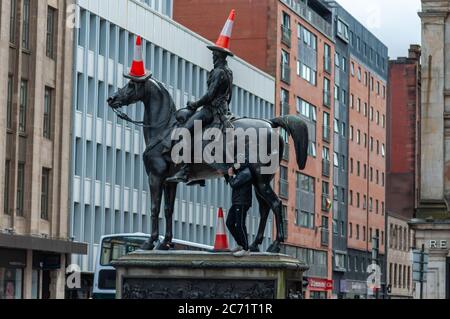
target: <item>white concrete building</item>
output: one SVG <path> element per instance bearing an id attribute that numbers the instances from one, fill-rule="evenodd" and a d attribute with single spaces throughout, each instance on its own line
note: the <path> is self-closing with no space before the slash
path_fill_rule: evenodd
<path id="1" fill-rule="evenodd" d="M 199 98 L 206 89 L 207 72 L 212 68 L 212 54 L 206 47 L 211 43 L 170 19 L 173 1 L 101 0 L 77 0 L 79 27 L 75 33 L 72 157 L 71 178 L 72 176 L 70 232 L 76 241 L 87 242 L 89 247 L 87 256 L 74 256 L 72 261 L 79 264 L 83 272 L 90 273 L 94 270 L 94 263 L 100 237 L 105 234 L 129 232 L 150 232 L 150 197 L 145 170 L 142 161 L 144 142 L 141 129 L 118 119 L 106 103 L 107 97 L 125 84 L 123 70 L 130 66 L 133 56 L 135 36 L 140 35 L 143 39 L 143 52 L 146 65 L 156 78 L 164 83 L 173 97 L 177 107 L 185 106 L 187 101 Z M 222 181 L 208 181 L 206 188 L 180 187 L 175 205 L 174 234 L 176 238 L 212 245 L 214 240 L 217 210 L 220 206 L 227 210 L 230 205 L 230 188 Z M 234 73 L 235 85 L 231 110 L 238 115 L 261 118 L 274 118 L 275 79 L 237 58 L 230 58 L 230 66 Z M 250 240 L 256 235 L 259 219 L 258 207 L 256 202 L 247 220 Z M 143 115 L 143 104 L 124 108 L 131 118 L 140 119 Z M 267 247 L 272 235 L 272 223 L 270 218 L 263 247 Z M 160 230 L 165 230 L 162 218 Z"/>
<path id="2" fill-rule="evenodd" d="M 448 0 L 422 0 L 422 10 L 419 14 L 422 21 L 422 104 L 421 127 L 421 161 L 419 205 L 416 218 L 410 223 L 416 232 L 416 248 L 420 248 L 423 244 L 430 257 L 429 271 L 424 291 L 424 298 L 431 299 L 443 299 L 450 298 L 450 252 L 448 244 L 450 240 L 450 101 L 450 72 L 448 66 L 450 62 L 450 4 Z"/>

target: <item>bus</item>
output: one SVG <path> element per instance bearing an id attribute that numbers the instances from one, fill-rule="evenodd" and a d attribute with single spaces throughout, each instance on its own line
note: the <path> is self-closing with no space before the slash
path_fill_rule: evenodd
<path id="1" fill-rule="evenodd" d="M 93 283 L 93 299 L 114 299 L 116 294 L 116 272 L 113 266 L 111 266 L 111 262 L 130 253 L 140 249 L 140 248 L 151 236 L 147 234 L 139 233 L 135 233 L 133 234 L 119 234 L 103 236 L 100 241 L 100 248 L 96 257 L 96 264 Z M 177 250 L 200 251 L 213 251 L 214 247 L 180 240 L 174 238 L 172 249 Z M 160 241 L 162 241 L 164 237 L 160 237 Z"/>

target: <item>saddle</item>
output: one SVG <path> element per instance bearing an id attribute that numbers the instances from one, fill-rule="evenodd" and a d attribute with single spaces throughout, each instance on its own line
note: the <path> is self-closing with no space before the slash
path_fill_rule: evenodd
<path id="1" fill-rule="evenodd" d="M 213 122 L 207 126 L 203 127 L 203 133 L 207 130 L 212 128 L 216 128 L 220 130 L 224 133 L 227 128 L 234 128 L 233 123 L 239 119 L 240 119 L 230 112 L 223 115 L 219 115 L 215 116 Z M 197 112 L 186 108 L 177 111 L 175 116 L 178 123 L 178 127 L 181 127 Z M 211 167 L 217 170 L 226 171 L 233 164 L 221 163 L 214 163 L 212 164 L 207 164 Z M 202 138 L 203 142 L 203 149 L 214 140 L 203 140 Z M 224 149 L 226 146 L 226 142 L 224 139 Z"/>

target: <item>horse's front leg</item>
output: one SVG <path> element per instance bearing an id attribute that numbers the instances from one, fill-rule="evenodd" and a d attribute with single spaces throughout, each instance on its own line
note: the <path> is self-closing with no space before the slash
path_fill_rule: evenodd
<path id="1" fill-rule="evenodd" d="M 164 187 L 165 214 L 166 226 L 166 232 L 164 240 L 158 248 L 160 250 L 169 250 L 171 247 L 173 236 L 173 219 L 174 207 L 177 189 L 177 183 L 167 183 Z"/>
<path id="2" fill-rule="evenodd" d="M 151 237 L 142 247 L 142 249 L 147 250 L 153 250 L 155 246 L 155 242 L 159 241 L 159 217 L 161 205 L 163 188 L 163 183 L 161 178 L 157 176 L 151 175 L 149 177 L 149 183 L 151 195 L 151 220 L 152 232 Z"/>

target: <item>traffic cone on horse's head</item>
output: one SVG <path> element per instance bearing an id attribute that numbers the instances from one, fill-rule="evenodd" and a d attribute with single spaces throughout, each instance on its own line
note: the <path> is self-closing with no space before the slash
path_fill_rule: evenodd
<path id="1" fill-rule="evenodd" d="M 219 208 L 218 213 L 218 218 L 216 228 L 216 235 L 215 240 L 214 251 L 221 252 L 229 251 L 228 242 L 225 227 L 224 214 L 222 208 Z"/>
<path id="2" fill-rule="evenodd" d="M 138 36 L 136 40 L 136 44 L 134 53 L 134 57 L 131 68 L 129 69 L 128 73 L 123 74 L 125 77 L 135 81 L 144 81 L 148 79 L 151 75 L 151 72 L 147 71 L 145 67 L 143 59 L 142 46 L 142 40 L 140 36 Z"/>

